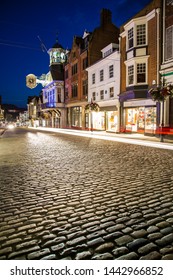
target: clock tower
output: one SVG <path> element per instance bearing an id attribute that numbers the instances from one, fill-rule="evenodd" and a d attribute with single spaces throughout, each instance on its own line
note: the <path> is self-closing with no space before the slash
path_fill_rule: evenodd
<path id="1" fill-rule="evenodd" d="M 56 40 L 56 42 L 53 46 L 53 47 L 48 50 L 48 52 L 50 59 L 50 63 L 49 67 L 52 77 L 53 81 L 58 80 L 64 80 L 64 64 L 66 61 L 66 50 L 64 50 L 62 46 L 58 43 L 58 40 Z"/>

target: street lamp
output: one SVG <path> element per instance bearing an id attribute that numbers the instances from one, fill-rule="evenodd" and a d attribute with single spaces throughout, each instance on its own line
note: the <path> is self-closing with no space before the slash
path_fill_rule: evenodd
<path id="1" fill-rule="evenodd" d="M 171 84 L 167 84 L 165 83 L 165 79 L 163 78 L 161 85 L 156 85 L 154 80 L 153 82 L 153 86 L 149 91 L 150 94 L 153 100 L 156 101 L 160 102 L 161 105 L 162 103 L 162 110 L 161 123 L 161 127 L 160 142 L 163 142 L 163 136 L 164 118 L 164 102 L 168 97 L 172 98 L 173 96 L 173 85 Z"/>

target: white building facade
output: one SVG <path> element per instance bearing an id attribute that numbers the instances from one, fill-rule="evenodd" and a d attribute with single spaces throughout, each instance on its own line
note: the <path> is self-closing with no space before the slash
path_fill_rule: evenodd
<path id="1" fill-rule="evenodd" d="M 111 132 L 119 132 L 120 126 L 119 94 L 120 92 L 120 54 L 118 49 L 118 45 L 112 43 L 101 50 L 102 54 L 102 59 L 97 62 L 91 66 L 87 68 L 88 74 L 88 102 L 96 102 L 99 106 L 99 111 L 97 112 L 92 111 L 90 114 L 86 115 L 86 126 L 88 122 L 88 128 L 92 128 L 95 130 L 103 130 Z"/>

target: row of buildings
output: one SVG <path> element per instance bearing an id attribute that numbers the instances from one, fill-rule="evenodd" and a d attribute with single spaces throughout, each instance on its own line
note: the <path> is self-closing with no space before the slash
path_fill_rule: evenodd
<path id="1" fill-rule="evenodd" d="M 169 85 L 173 84 L 173 1 L 167 0 L 153 0 L 143 9 L 119 28 L 112 23 L 112 18 L 111 11 L 106 9 L 102 10 L 100 16 L 100 26 L 96 28 L 91 32 L 85 30 L 82 37 L 74 36 L 71 51 L 66 51 L 58 42 L 48 51 L 50 58 L 49 72 L 39 78 L 30 73 L 26 78 L 27 87 L 34 88 L 39 82 L 43 85 L 41 93 L 37 96 L 32 96 L 28 97 L 28 112 L 31 126 L 39 126 L 80 129 L 90 129 L 110 131 L 115 133 L 122 132 L 131 132 L 157 135 L 159 127 L 166 128 L 166 133 L 170 133 L 173 128 L 173 101 L 170 94 L 165 93 L 165 84 Z M 153 92 L 161 95 L 160 99 L 153 98 Z"/>

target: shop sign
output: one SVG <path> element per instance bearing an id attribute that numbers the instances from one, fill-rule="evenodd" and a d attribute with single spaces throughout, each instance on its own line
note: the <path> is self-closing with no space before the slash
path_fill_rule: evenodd
<path id="1" fill-rule="evenodd" d="M 133 107 L 146 106 L 152 106 L 156 105 L 156 102 L 150 99 L 146 100 L 136 100 L 132 101 L 124 102 L 124 107 L 130 107 L 135 106 Z"/>

